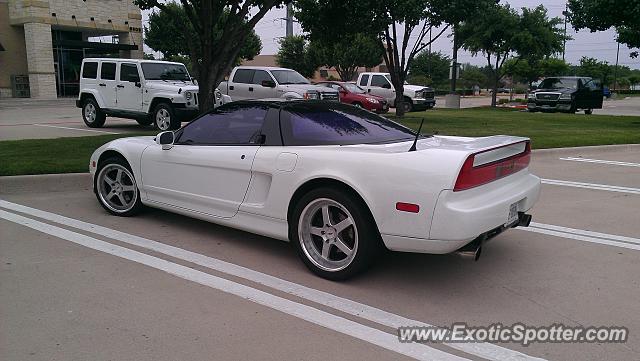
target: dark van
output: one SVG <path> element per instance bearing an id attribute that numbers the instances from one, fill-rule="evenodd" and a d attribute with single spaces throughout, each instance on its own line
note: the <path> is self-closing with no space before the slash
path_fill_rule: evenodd
<path id="1" fill-rule="evenodd" d="M 543 80 L 536 90 L 532 91 L 528 95 L 527 107 L 529 111 L 556 111 L 574 113 L 579 110 L 584 110 L 585 114 L 592 114 L 593 109 L 601 109 L 603 102 L 603 92 L 601 84 L 597 79 L 593 79 L 589 77 L 551 77 Z"/>

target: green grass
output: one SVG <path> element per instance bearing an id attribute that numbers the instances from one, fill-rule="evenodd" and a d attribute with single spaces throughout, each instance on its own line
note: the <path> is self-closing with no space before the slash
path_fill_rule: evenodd
<path id="1" fill-rule="evenodd" d="M 424 116 L 425 121 L 422 133 L 437 133 L 441 135 L 476 136 L 484 136 L 502 134 L 528 137 L 532 139 L 532 147 L 536 149 L 599 145 L 640 143 L 640 117 L 622 116 L 551 113 L 531 113 L 508 109 L 475 108 L 462 110 L 440 109 L 405 114 L 404 120 L 391 115 L 387 116 L 416 130 Z"/>
<path id="2" fill-rule="evenodd" d="M 416 130 L 422 117 L 426 118 L 422 133 L 437 133 L 443 135 L 482 136 L 504 134 L 531 137 L 534 149 L 595 145 L 640 143 L 640 117 L 573 114 L 543 113 L 529 113 L 503 109 L 476 108 L 459 110 L 445 109 L 431 110 L 424 112 L 409 113 L 402 120 L 391 115 L 388 116 Z M 0 141 L 0 176 L 13 175 L 82 172 L 87 172 L 89 157 L 96 148 L 110 140 L 134 134 L 113 135 L 31 140 Z M 149 136 L 154 133 L 144 133 Z"/>
<path id="3" fill-rule="evenodd" d="M 71 137 L 51 139 L 35 139 L 0 141 L 0 176 L 34 174 L 88 172 L 89 166 L 89 159 L 94 150 L 105 143 L 114 139 L 134 135 L 132 134 L 123 134 L 121 135 L 112 135 L 77 137 Z M 150 135 L 154 133 L 143 134 Z"/>

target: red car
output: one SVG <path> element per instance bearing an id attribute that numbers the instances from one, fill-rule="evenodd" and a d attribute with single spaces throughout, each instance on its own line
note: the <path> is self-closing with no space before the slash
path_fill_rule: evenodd
<path id="1" fill-rule="evenodd" d="M 357 85 L 352 83 L 333 81 L 325 81 L 323 82 L 318 82 L 316 85 L 328 87 L 338 90 L 340 99 L 341 102 L 364 108 L 370 111 L 378 113 L 388 113 L 389 107 L 385 99 L 381 97 L 369 94 Z"/>

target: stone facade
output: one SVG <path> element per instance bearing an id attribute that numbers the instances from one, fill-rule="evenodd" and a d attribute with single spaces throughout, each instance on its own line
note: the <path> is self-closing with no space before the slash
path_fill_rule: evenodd
<path id="1" fill-rule="evenodd" d="M 130 0 L 0 0 L 0 42 L 5 49 L 0 55 L 0 61 L 13 58 L 14 62 L 8 61 L 9 66 L 0 66 L 0 96 L 10 93 L 10 80 L 12 75 L 22 75 L 28 70 L 31 93 L 31 97 L 48 98 L 56 96 L 56 82 L 52 36 L 52 30 L 82 33 L 82 39 L 101 36 L 117 35 L 120 44 L 136 45 L 138 50 L 120 50 L 120 56 L 130 58 L 143 58 L 142 19 L 140 9 Z M 22 32 L 24 40 L 15 37 Z M 16 61 L 15 57 L 21 58 Z"/>

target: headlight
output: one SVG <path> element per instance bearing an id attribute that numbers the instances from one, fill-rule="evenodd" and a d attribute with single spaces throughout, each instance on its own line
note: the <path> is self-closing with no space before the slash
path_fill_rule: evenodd
<path id="1" fill-rule="evenodd" d="M 186 93 L 185 91 L 185 96 L 186 100 L 191 100 L 192 96 L 192 93 L 188 91 Z"/>
<path id="2" fill-rule="evenodd" d="M 560 95 L 559 99 L 564 100 L 572 100 L 572 94 L 568 93 L 565 93 Z"/>
<path id="3" fill-rule="evenodd" d="M 368 102 L 375 104 L 377 104 L 380 102 L 377 99 L 373 98 L 366 98 Z"/>
<path id="4" fill-rule="evenodd" d="M 319 93 L 315 92 L 305 92 L 303 98 L 309 100 L 318 100 L 319 98 Z"/>

